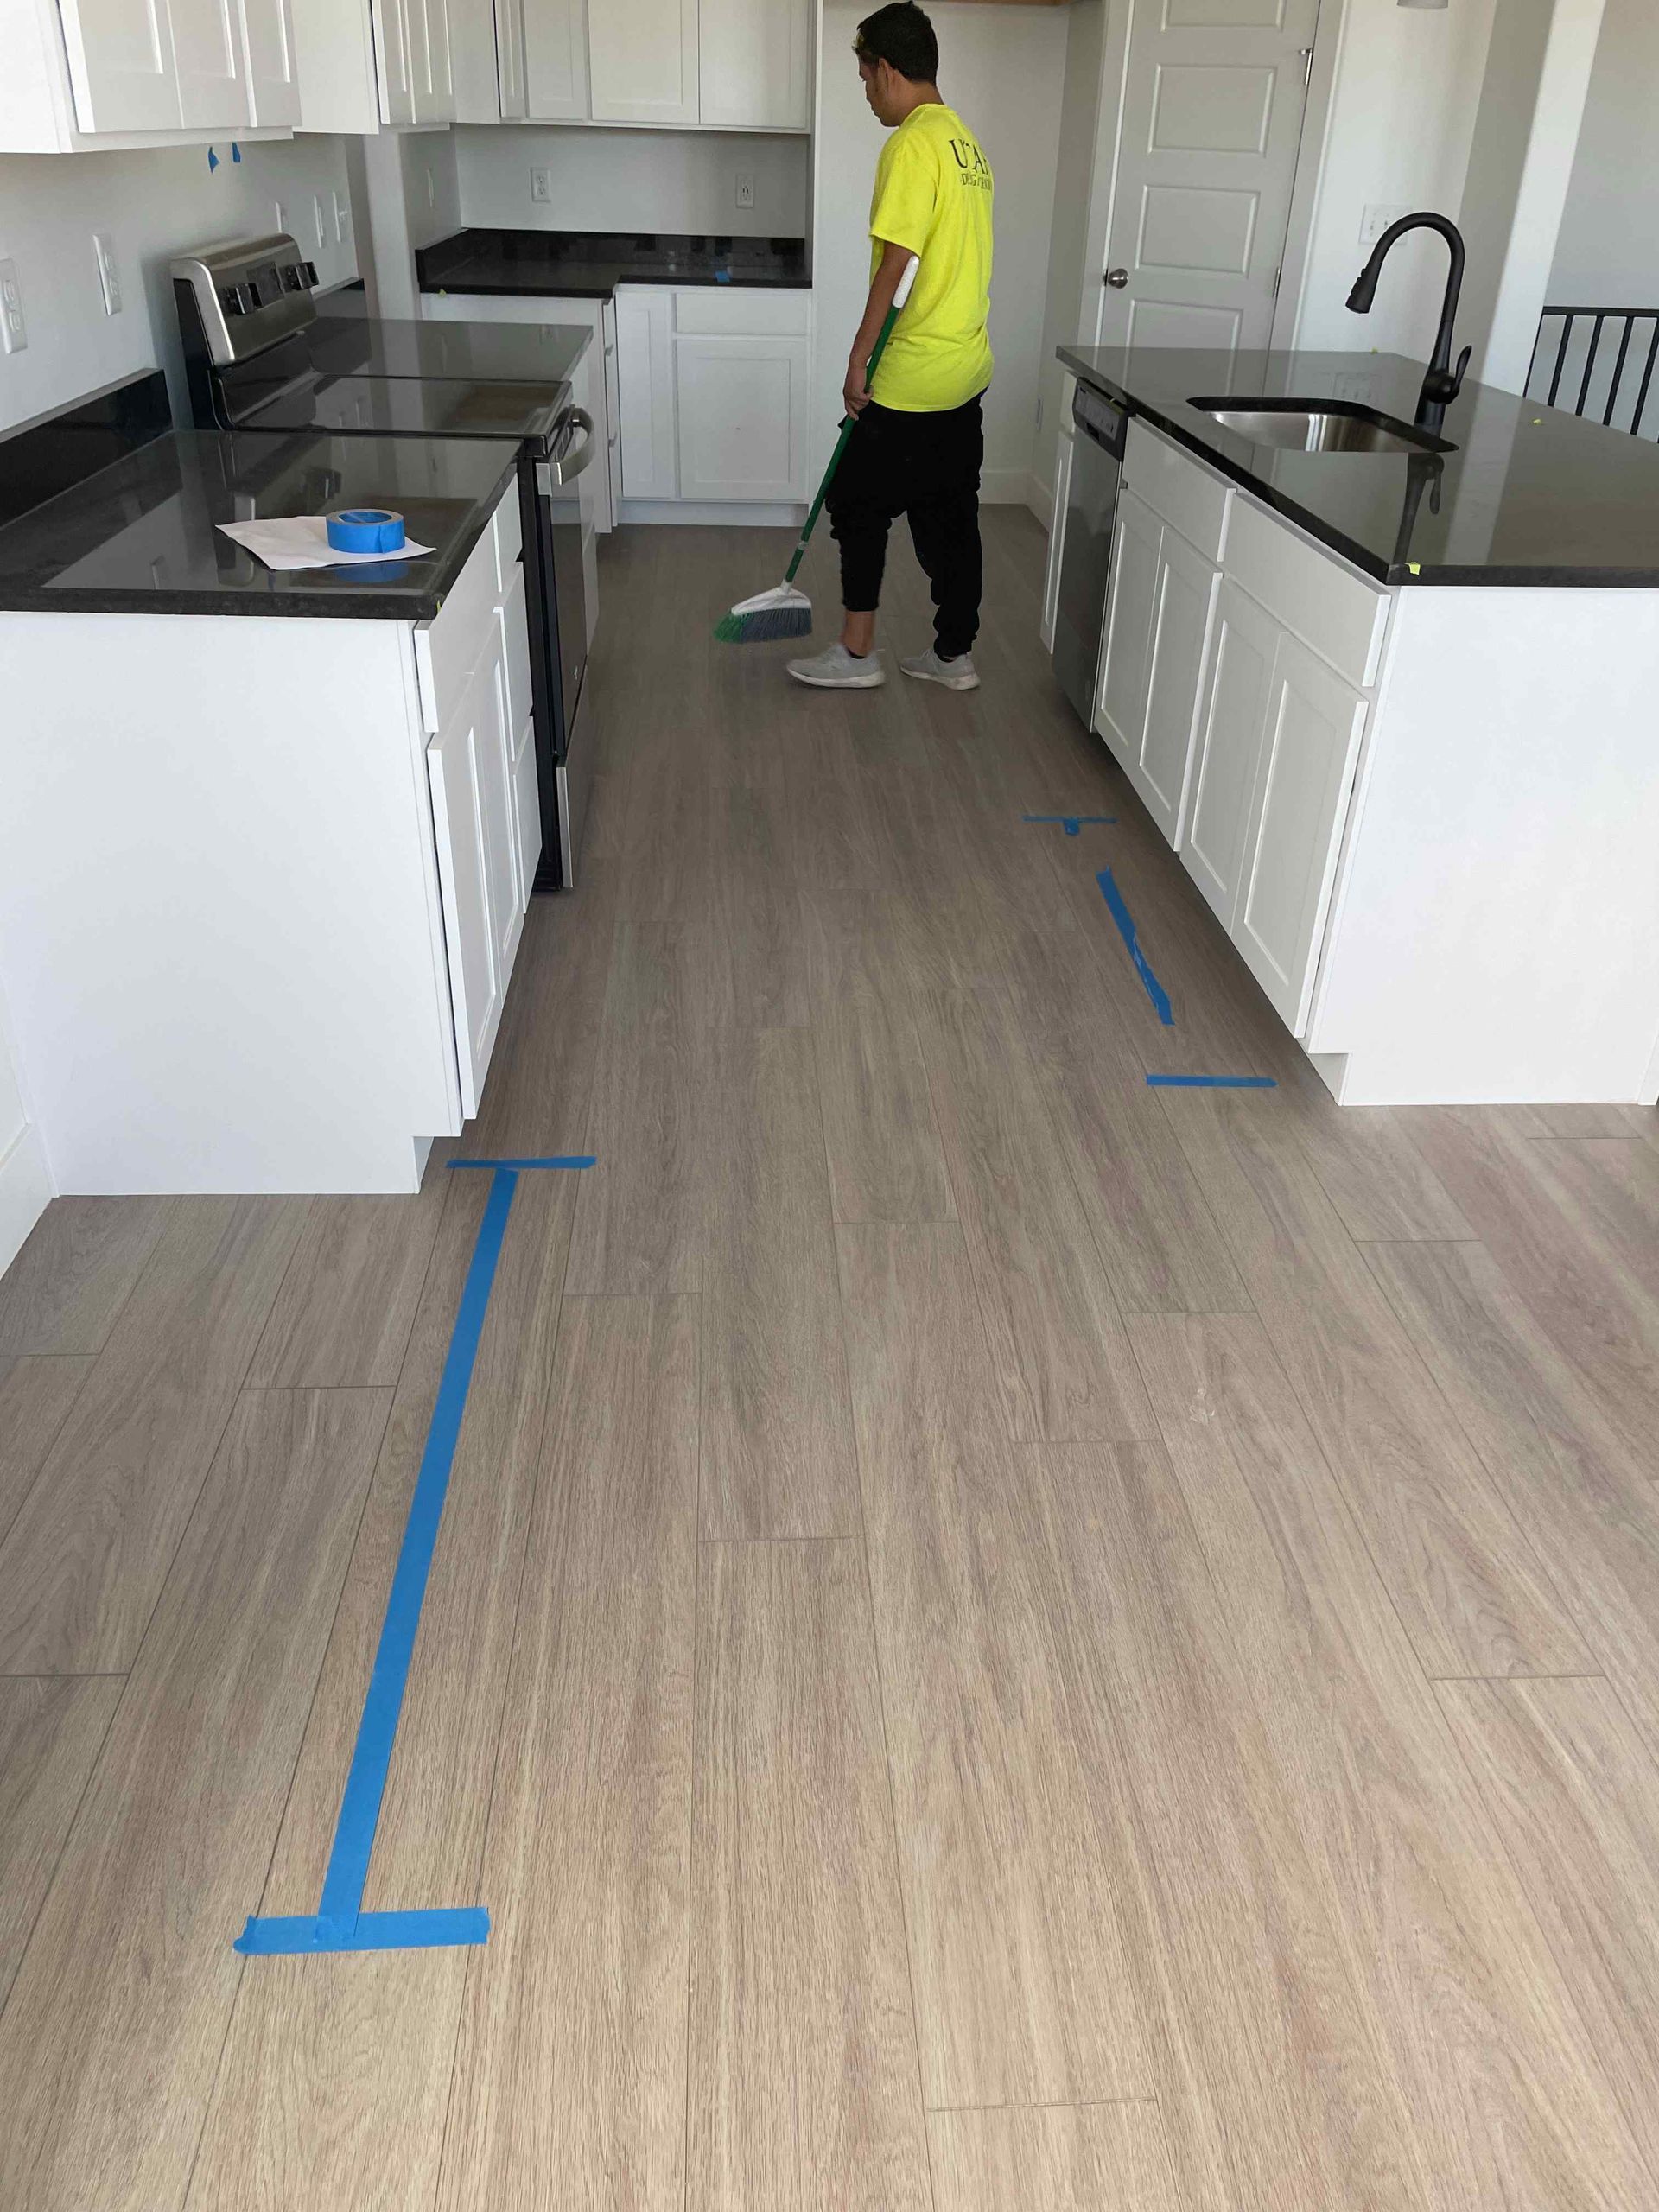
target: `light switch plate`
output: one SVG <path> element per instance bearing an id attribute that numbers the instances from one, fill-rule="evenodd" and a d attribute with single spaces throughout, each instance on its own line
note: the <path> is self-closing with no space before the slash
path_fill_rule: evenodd
<path id="1" fill-rule="evenodd" d="M 333 194 L 334 232 L 336 241 L 342 245 L 347 242 L 351 232 L 352 217 L 349 201 L 346 195 L 336 189 Z"/>
<path id="2" fill-rule="evenodd" d="M 1408 206 L 1399 204 L 1372 203 L 1364 206 L 1358 242 L 1361 250 L 1368 253 L 1391 224 L 1413 211 Z"/>
<path id="3" fill-rule="evenodd" d="M 16 264 L 13 258 L 0 259 L 0 343 L 7 355 L 26 349 L 28 340 Z"/>
<path id="4" fill-rule="evenodd" d="M 313 207 L 317 249 L 321 251 L 327 249 L 328 237 L 323 201 L 321 194 L 314 195 Z"/>
<path id="5" fill-rule="evenodd" d="M 532 167 L 531 170 L 531 200 L 536 204 L 550 204 L 552 200 L 550 168 L 544 167 Z"/>
<path id="6" fill-rule="evenodd" d="M 92 233 L 95 255 L 102 290 L 106 315 L 114 316 L 122 311 L 123 302 L 112 236 L 106 231 L 99 231 Z"/>

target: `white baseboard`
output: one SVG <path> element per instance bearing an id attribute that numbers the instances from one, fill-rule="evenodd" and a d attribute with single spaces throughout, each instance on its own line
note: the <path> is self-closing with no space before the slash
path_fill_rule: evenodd
<path id="1" fill-rule="evenodd" d="M 0 1158 L 0 1274 L 9 1268 L 54 1192 L 45 1153 L 37 1128 L 26 1124 Z"/>
<path id="2" fill-rule="evenodd" d="M 714 502 L 622 499 L 618 516 L 618 523 L 689 526 L 734 525 L 798 530 L 804 522 L 808 508 L 798 504 L 726 501 Z"/>

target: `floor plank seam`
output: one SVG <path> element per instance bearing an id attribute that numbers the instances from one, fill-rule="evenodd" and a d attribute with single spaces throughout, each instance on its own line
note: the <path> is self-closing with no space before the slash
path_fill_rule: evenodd
<path id="1" fill-rule="evenodd" d="M 899 1847 L 899 1819 L 888 1716 L 888 1694 L 870 1559 L 869 1529 L 863 1449 L 858 1439 L 854 1408 L 850 1358 L 843 1360 L 843 1380 L 854 1448 L 854 1463 L 858 1488 L 863 1586 L 881 1728 L 881 1746 L 888 1803 L 890 1869 L 904 1936 L 912 2027 L 911 2042 L 916 2096 L 927 2170 L 930 2202 L 935 2212 L 944 2212 L 939 2205 L 921 2055 L 920 2016 L 917 1988 L 910 1901 L 906 1890 Z M 836 1277 L 843 1348 L 848 1339 L 845 1281 L 837 1245 Z"/>
<path id="2" fill-rule="evenodd" d="M 55 1447 L 58 1439 L 70 1421 L 75 1407 L 93 1376 L 99 1355 L 29 1355 L 18 1357 L 86 1357 L 86 1370 L 72 1393 L 61 1415 L 41 1449 L 39 1464 L 35 1475 L 19 1496 L 15 1509 L 0 1529 L 0 1556 L 3 1556 L 4 1549 Z"/>
<path id="3" fill-rule="evenodd" d="M 17 1949 L 9 1984 L 0 2002 L 0 2024 L 3 2023 L 5 2012 L 22 1978 L 29 1951 L 55 1886 L 57 1878 L 126 1694 L 125 1689 L 117 1699 L 99 1741 L 97 1751 L 87 1765 L 86 1773 L 69 1818 L 66 1821 L 48 1876 L 41 1887 L 40 1897 L 23 1941 Z"/>
<path id="4" fill-rule="evenodd" d="M 693 1924 L 698 1895 L 698 1871 L 696 1859 L 696 1819 L 703 1624 L 702 1597 L 702 1562 L 701 1544 L 692 1545 L 691 1694 L 689 1700 L 687 1725 L 690 1733 L 685 1813 L 684 1919 L 685 1961 L 683 2031 L 682 2041 L 683 2100 L 681 2199 L 683 2212 L 692 2212 L 692 2086 L 694 2072 L 693 2036 L 696 2032 L 695 1976 L 696 1940 Z M 700 1516 L 703 1382 L 702 1299 L 698 1298 L 698 1483 L 695 1510 Z"/>

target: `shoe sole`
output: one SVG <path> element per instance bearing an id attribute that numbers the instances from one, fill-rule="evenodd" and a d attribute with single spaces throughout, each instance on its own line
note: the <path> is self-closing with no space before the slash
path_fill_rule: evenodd
<path id="1" fill-rule="evenodd" d="M 902 671 L 918 680 L 930 681 L 952 691 L 967 691 L 980 688 L 982 679 L 976 674 L 963 677 L 949 677 L 925 670 L 906 667 Z"/>
<path id="2" fill-rule="evenodd" d="M 879 671 L 868 675 L 849 677 L 830 677 L 806 675 L 791 667 L 787 671 L 793 680 L 810 688 L 838 689 L 870 689 L 881 687 L 887 680 L 885 671 Z"/>

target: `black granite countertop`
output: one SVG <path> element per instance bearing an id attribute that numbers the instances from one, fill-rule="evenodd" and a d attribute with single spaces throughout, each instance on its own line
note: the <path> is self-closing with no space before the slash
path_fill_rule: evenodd
<path id="1" fill-rule="evenodd" d="M 335 436 L 308 430 L 292 435 L 177 431 L 156 437 L 0 527 L 0 610 L 364 618 L 419 621 L 434 618 L 517 469 L 518 447 L 512 441 Z M 321 512 L 342 505 L 385 505 L 403 512 L 409 535 L 435 548 L 429 556 L 332 569 L 273 571 L 214 526 L 219 523 Z"/>
<path id="2" fill-rule="evenodd" d="M 609 297 L 619 283 L 808 289 L 812 282 L 806 240 L 706 235 L 589 232 L 471 228 L 416 252 L 419 288 L 428 293 Z"/>
<path id="3" fill-rule="evenodd" d="M 346 312 L 324 315 L 304 334 L 311 357 L 319 372 L 330 376 L 365 375 L 404 379 L 438 378 L 552 386 L 566 385 L 594 339 L 588 325 L 459 322 L 359 318 Z"/>
<path id="4" fill-rule="evenodd" d="M 1411 423 L 1424 365 L 1396 355 L 1361 353 L 1215 353 L 1198 350 L 1061 346 L 1058 358 L 1077 375 L 1201 455 L 1220 471 L 1374 576 L 1390 584 L 1659 588 L 1659 447 L 1492 387 L 1469 383 L 1447 410 L 1440 436 L 1454 450 L 1434 455 L 1303 452 L 1256 445 L 1192 408 L 1192 397 L 1226 397 L 1243 407 L 1254 397 L 1347 399 Z"/>

